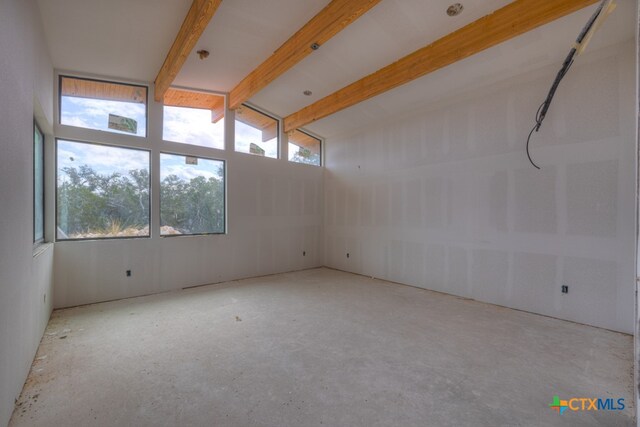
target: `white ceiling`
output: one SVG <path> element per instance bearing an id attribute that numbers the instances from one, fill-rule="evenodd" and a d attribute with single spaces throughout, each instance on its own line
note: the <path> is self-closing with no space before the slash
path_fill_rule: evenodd
<path id="1" fill-rule="evenodd" d="M 382 0 L 379 4 L 251 99 L 253 103 L 281 116 L 285 116 L 481 17 L 507 4 L 510 0 L 464 0 L 465 10 L 459 17 L 451 18 L 444 13 L 453 0 Z M 191 4 L 190 0 L 38 0 L 55 68 L 146 81 L 153 81 Z M 562 19 L 312 124 L 306 128 L 327 138 L 366 125 L 389 115 L 401 113 L 491 82 L 562 61 L 595 5 Z M 227 92 L 326 5 L 330 0 L 224 0 L 174 83 L 181 86 Z M 635 0 L 618 0 L 618 8 L 595 36 L 588 49 L 596 49 L 632 38 L 635 34 Z M 204 48 L 212 52 L 207 60 L 200 61 L 194 51 Z M 314 93 L 305 97 L 302 92 L 308 89 Z"/>
<path id="2" fill-rule="evenodd" d="M 199 41 L 194 50 L 205 49 L 211 53 L 207 60 L 201 61 L 196 54 L 191 54 L 173 84 L 181 86 L 228 92 L 248 74 L 272 54 L 275 50 L 330 2 L 325 0 L 223 0 L 214 16 Z"/>
<path id="3" fill-rule="evenodd" d="M 153 81 L 159 70 L 191 4 L 191 0 L 38 0 L 46 36 L 54 67 L 58 69 L 103 75 L 111 77 L 147 81 Z"/>

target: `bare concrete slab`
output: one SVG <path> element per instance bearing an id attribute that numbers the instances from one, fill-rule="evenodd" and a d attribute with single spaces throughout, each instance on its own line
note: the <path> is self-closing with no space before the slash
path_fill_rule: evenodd
<path id="1" fill-rule="evenodd" d="M 633 425 L 632 336 L 327 269 L 314 269 L 156 295 L 55 311 L 48 327 L 9 426 L 360 426 L 619 426 Z M 561 415 L 549 408 L 555 394 L 562 398 L 623 398 L 626 408 L 620 411 L 566 411 Z"/>

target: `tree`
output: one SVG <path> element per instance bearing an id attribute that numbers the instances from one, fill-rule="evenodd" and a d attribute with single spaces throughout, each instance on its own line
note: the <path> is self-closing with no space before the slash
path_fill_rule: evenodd
<path id="1" fill-rule="evenodd" d="M 147 169 L 131 170 L 126 177 L 118 173 L 106 174 L 99 174 L 87 165 L 82 165 L 78 168 L 72 167 L 63 168 L 58 187 L 58 225 L 65 234 L 70 237 L 88 233 L 108 235 L 115 230 L 128 228 L 141 229 L 149 225 L 149 174 Z"/>
<path id="2" fill-rule="evenodd" d="M 108 237 L 127 229 L 141 230 L 149 225 L 149 171 L 145 169 L 131 170 L 126 176 L 119 173 L 100 174 L 85 164 L 78 168 L 72 167 L 63 168 L 58 187 L 58 226 L 69 237 L 81 237 L 87 233 Z M 200 176 L 188 180 L 175 175 L 169 175 L 162 180 L 160 188 L 161 226 L 169 225 L 183 234 L 224 233 L 224 187 L 221 169 L 216 177 L 207 178 Z"/>

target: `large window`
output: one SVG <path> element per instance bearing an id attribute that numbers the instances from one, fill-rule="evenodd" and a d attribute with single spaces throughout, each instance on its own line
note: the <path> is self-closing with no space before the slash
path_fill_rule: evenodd
<path id="1" fill-rule="evenodd" d="M 150 156 L 148 151 L 58 139 L 57 147 L 57 240 L 82 239 L 144 237 L 149 237 L 149 219 L 150 183 L 149 174 Z"/>
<path id="2" fill-rule="evenodd" d="M 205 234 L 219 234 L 225 232 L 225 161 L 171 154 L 161 153 L 160 158 L 160 173 L 161 177 L 160 200 L 160 212 L 161 236 Z"/>
<path id="3" fill-rule="evenodd" d="M 288 134 L 288 157 L 289 161 L 320 166 L 321 164 L 321 140 L 312 136 L 305 132 L 299 130 L 295 130 Z"/>
<path id="4" fill-rule="evenodd" d="M 235 111 L 235 151 L 273 158 L 278 158 L 278 143 L 279 139 L 278 124 L 278 120 L 244 104 Z"/>
<path id="5" fill-rule="evenodd" d="M 224 149 L 224 97 L 219 95 L 181 90 L 170 88 L 165 95 L 164 100 L 163 139 L 169 141 L 202 146 L 220 149 Z"/>
<path id="6" fill-rule="evenodd" d="M 34 121 L 34 135 L 33 158 L 33 217 L 34 221 L 33 232 L 33 237 L 34 243 L 38 243 L 44 241 L 44 135 Z"/>
<path id="7" fill-rule="evenodd" d="M 142 86 L 63 76 L 60 76 L 60 123 L 64 125 L 146 137 L 147 131 L 147 88 Z"/>

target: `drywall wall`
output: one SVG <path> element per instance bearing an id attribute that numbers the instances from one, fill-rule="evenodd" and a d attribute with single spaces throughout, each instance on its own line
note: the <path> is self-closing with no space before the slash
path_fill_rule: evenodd
<path id="1" fill-rule="evenodd" d="M 538 106 L 543 101 L 560 64 L 534 71 L 400 117 L 383 118 L 378 125 L 326 141 L 325 197 L 325 263 L 330 267 L 629 333 L 633 333 L 634 317 L 635 175 L 635 77 L 634 40 L 581 56 L 561 86 L 542 130 L 533 137 L 532 154 L 543 170 L 538 171 L 528 163 L 524 149 Z M 569 285 L 569 294 L 561 294 L 561 285 Z"/>
<path id="2" fill-rule="evenodd" d="M 14 400 L 20 393 L 51 312 L 53 246 L 45 245 L 34 256 L 33 239 L 33 178 L 33 123 L 35 115 L 44 129 L 50 128 L 53 115 L 53 71 L 42 33 L 40 16 L 34 0 L 0 0 L 0 219 L 0 313 L 0 426 L 7 425 L 14 407 Z"/>
<path id="3" fill-rule="evenodd" d="M 182 153 L 226 160 L 227 178 L 227 235 L 159 237 L 159 201 L 152 196 L 152 238 L 138 239 L 57 242 L 55 254 L 55 289 L 54 306 L 58 308 L 155 293 L 187 287 L 322 266 L 323 189 L 323 168 L 288 162 L 286 152 L 281 155 L 281 159 L 272 159 L 234 152 L 232 146 L 233 124 L 232 113 L 227 111 L 227 150 L 216 150 L 163 141 L 161 136 L 162 124 L 162 106 L 152 102 L 149 108 L 149 139 L 127 138 L 102 132 L 56 125 L 56 136 L 79 140 L 109 143 L 114 141 L 152 150 L 152 170 L 158 170 L 158 152 Z M 126 277 L 125 270 L 132 270 L 132 277 Z"/>

